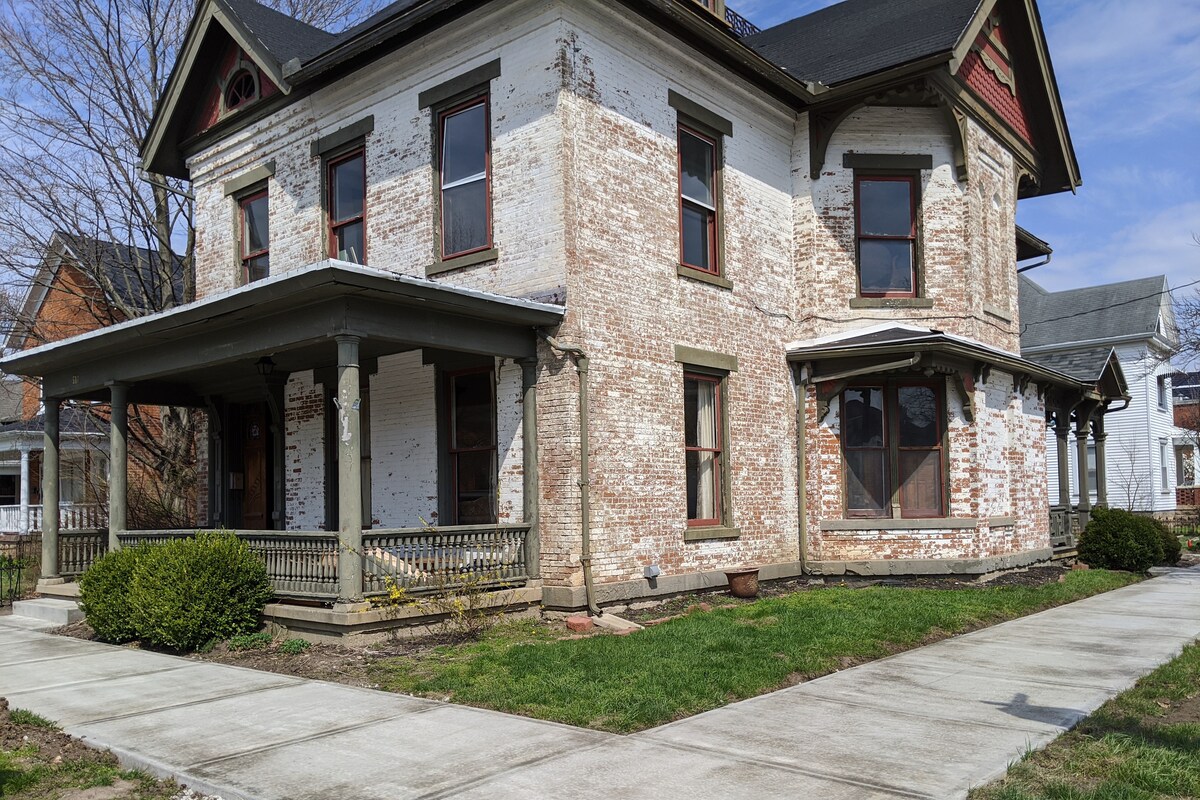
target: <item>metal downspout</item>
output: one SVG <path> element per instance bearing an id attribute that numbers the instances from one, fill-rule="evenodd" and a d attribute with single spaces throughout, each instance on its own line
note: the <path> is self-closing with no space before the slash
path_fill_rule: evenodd
<path id="1" fill-rule="evenodd" d="M 809 370 L 806 366 L 796 366 L 793 375 L 796 394 L 797 456 L 797 483 L 799 534 L 799 559 L 802 576 L 810 573 L 807 564 L 808 554 L 808 539 L 806 505 L 806 427 L 805 423 L 807 384 L 804 378 Z"/>
<path id="2" fill-rule="evenodd" d="M 584 575 L 585 597 L 589 614 L 602 617 L 603 612 L 596 603 L 592 573 L 592 556 L 590 540 L 590 486 L 589 457 L 588 376 L 589 358 L 586 352 L 578 345 L 564 345 L 539 329 L 538 334 L 552 349 L 570 356 L 575 366 L 579 381 L 578 395 L 580 423 L 580 477 L 578 483 L 580 491 L 581 539 L 581 552 L 580 561 Z"/>

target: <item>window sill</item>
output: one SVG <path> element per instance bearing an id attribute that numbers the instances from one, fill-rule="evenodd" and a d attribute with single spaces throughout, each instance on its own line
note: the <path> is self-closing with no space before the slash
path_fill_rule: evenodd
<path id="1" fill-rule="evenodd" d="M 425 273 L 427 277 L 491 261 L 496 261 L 499 257 L 499 249 L 494 247 L 485 250 L 432 263 L 426 267 Z"/>
<path id="2" fill-rule="evenodd" d="M 978 524 L 977 520 L 969 518 L 937 518 L 903 519 L 867 517 L 855 519 L 827 520 L 820 522 L 819 529 L 825 531 L 895 530 L 975 529 Z"/>
<path id="3" fill-rule="evenodd" d="M 677 273 L 679 276 L 727 289 L 733 289 L 733 283 L 720 275 L 716 275 L 681 264 L 677 265 Z"/>
<path id="4" fill-rule="evenodd" d="M 740 537 L 740 529 L 735 527 L 715 526 L 698 526 L 696 527 L 688 527 L 684 533 L 684 541 L 688 542 L 715 539 L 734 539 Z"/>
<path id="5" fill-rule="evenodd" d="M 849 300 L 849 307 L 853 309 L 894 309 L 933 308 L 933 302 L 932 298 L 882 297 L 856 297 Z"/>

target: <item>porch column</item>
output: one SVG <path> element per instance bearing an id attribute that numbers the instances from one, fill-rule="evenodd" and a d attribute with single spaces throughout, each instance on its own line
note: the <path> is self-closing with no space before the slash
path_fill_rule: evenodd
<path id="1" fill-rule="evenodd" d="M 120 383 L 111 383 L 110 388 L 110 441 L 108 495 L 108 545 L 110 552 L 120 548 L 118 533 L 127 529 L 128 473 L 128 411 L 127 407 L 128 385 Z"/>
<path id="2" fill-rule="evenodd" d="M 22 535 L 28 535 L 31 529 L 30 520 L 30 452 L 28 447 L 20 447 L 20 513 L 19 530 Z"/>
<path id="3" fill-rule="evenodd" d="M 1069 409 L 1061 406 L 1055 414 L 1055 425 L 1056 445 L 1059 499 L 1058 503 L 1069 516 L 1071 511 L 1070 492 L 1069 459 L 1068 437 L 1070 429 Z"/>
<path id="4" fill-rule="evenodd" d="M 1104 415 L 1100 413 L 1092 423 L 1092 432 L 1096 447 L 1096 477 L 1097 507 L 1107 507 L 1107 494 L 1106 453 L 1105 443 L 1107 435 L 1104 424 Z"/>
<path id="5" fill-rule="evenodd" d="M 538 517 L 539 499 L 536 384 L 537 380 L 537 358 L 521 359 L 523 393 L 522 397 L 523 477 L 523 523 L 530 525 L 525 544 L 525 552 L 527 575 L 530 580 L 540 578 L 540 538 Z"/>
<path id="6" fill-rule="evenodd" d="M 338 561 L 339 589 L 338 604 L 344 606 L 363 602 L 362 509 L 360 420 L 359 349 L 360 337 L 340 334 L 336 339 L 338 353 L 336 415 L 335 435 L 337 439 L 338 463 L 339 554 Z"/>
<path id="7" fill-rule="evenodd" d="M 1086 526 L 1090 515 L 1091 504 L 1087 462 L 1087 447 L 1089 435 L 1090 410 L 1081 406 L 1077 413 L 1075 434 L 1076 438 L 1079 499 L 1077 509 L 1079 514 L 1081 527 Z"/>
<path id="8" fill-rule="evenodd" d="M 42 556 L 41 579 L 57 581 L 59 577 L 58 541 L 59 525 L 59 402 L 58 398 L 44 397 L 44 425 L 42 471 Z"/>

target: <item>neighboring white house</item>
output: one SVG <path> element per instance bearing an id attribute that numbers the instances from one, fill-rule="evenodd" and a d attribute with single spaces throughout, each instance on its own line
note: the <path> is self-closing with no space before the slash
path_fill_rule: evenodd
<path id="1" fill-rule="evenodd" d="M 1079 377 L 1115 355 L 1126 378 L 1130 399 L 1125 409 L 1115 404 L 1103 418 L 1107 464 L 1107 505 L 1147 512 L 1170 512 L 1176 508 L 1175 440 L 1178 433 L 1173 419 L 1170 357 L 1179 344 L 1165 275 L 1049 293 L 1027 277 L 1021 276 L 1019 290 L 1022 356 Z M 1048 429 L 1046 436 L 1048 459 L 1048 495 L 1054 503 L 1059 496 L 1057 459 L 1054 430 Z M 1097 500 L 1096 441 L 1091 435 L 1088 446 L 1089 481 L 1093 502 Z M 1073 502 L 1078 502 L 1077 462 L 1073 457 L 1069 463 Z"/>

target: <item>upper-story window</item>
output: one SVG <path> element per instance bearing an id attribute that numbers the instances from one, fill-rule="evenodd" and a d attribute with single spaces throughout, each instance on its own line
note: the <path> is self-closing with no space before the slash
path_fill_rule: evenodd
<path id="1" fill-rule="evenodd" d="M 1160 409 L 1165 410 L 1170 410 L 1170 395 L 1169 378 L 1165 375 L 1157 376 L 1157 402 Z"/>
<path id="2" fill-rule="evenodd" d="M 720 271 L 718 255 L 718 200 L 717 169 L 719 150 L 718 141 L 681 123 L 678 126 L 681 260 L 682 265 L 718 275 Z"/>
<path id="3" fill-rule="evenodd" d="M 249 68 L 241 68 L 231 75 L 225 86 L 223 98 L 225 110 L 231 111 L 248 102 L 257 98 L 259 93 L 259 83 L 254 73 Z"/>
<path id="4" fill-rule="evenodd" d="M 267 189 L 264 188 L 242 198 L 239 202 L 241 223 L 240 248 L 244 282 L 251 282 L 269 276 L 269 247 L 270 241 L 269 224 L 269 198 Z"/>
<path id="5" fill-rule="evenodd" d="M 448 259 L 489 249 L 492 245 L 490 175 L 489 95 L 485 93 L 440 112 L 438 117 L 439 147 L 438 159 L 440 182 L 441 257 Z"/>
<path id="6" fill-rule="evenodd" d="M 856 227 L 859 295 L 866 297 L 913 297 L 917 295 L 918 275 L 917 216 L 919 182 L 917 175 L 883 175 L 855 174 Z"/>
<path id="7" fill-rule="evenodd" d="M 329 257 L 360 264 L 366 263 L 365 237 L 366 197 L 365 150 L 361 147 L 328 161 L 328 179 Z"/>

